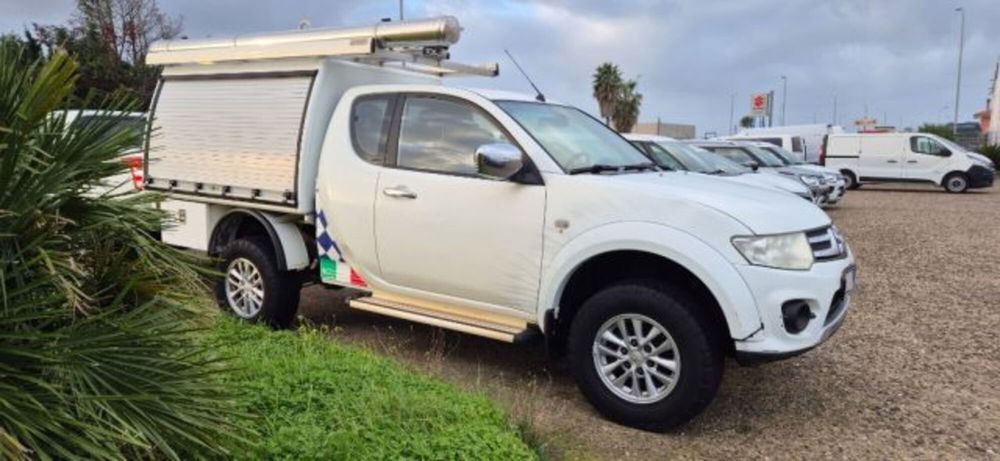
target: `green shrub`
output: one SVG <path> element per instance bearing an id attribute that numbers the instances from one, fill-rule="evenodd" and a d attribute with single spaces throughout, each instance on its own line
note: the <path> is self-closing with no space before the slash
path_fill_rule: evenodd
<path id="1" fill-rule="evenodd" d="M 994 164 L 1000 166 L 1000 144 L 996 144 L 992 145 L 987 145 L 982 147 L 977 151 L 981 154 L 984 155 L 992 160 Z"/>
<path id="2" fill-rule="evenodd" d="M 259 413 L 262 419 L 254 425 L 261 432 L 260 445 L 241 456 L 247 459 L 533 459 L 537 456 L 521 439 L 517 430 L 500 410 L 485 397 L 461 392 L 437 380 L 411 372 L 398 363 L 363 350 L 330 341 L 321 331 L 304 329 L 297 332 L 273 332 L 265 328 L 227 319 L 220 322 L 217 333 L 225 354 L 239 372 L 226 378 L 230 387 L 241 390 L 243 408 Z"/>
<path id="3" fill-rule="evenodd" d="M 199 292 L 199 278 L 192 261 L 151 237 L 148 231 L 159 226 L 163 216 L 151 206 L 156 196 L 106 193 L 95 187 L 102 179 L 128 170 L 118 156 L 143 138 L 140 131 L 125 124 L 119 112 L 103 112 L 101 116 L 69 125 L 55 110 L 63 108 L 76 80 L 76 63 L 59 52 L 45 62 L 29 62 L 15 46 L 0 46 L 0 310 L 0 459 L 65 459 L 198 458 L 229 455 L 241 439 L 240 411 L 218 378 L 221 370 L 198 335 L 195 321 L 204 317 L 185 307 Z M 108 110 L 128 111 L 135 105 L 118 98 L 98 104 Z"/>

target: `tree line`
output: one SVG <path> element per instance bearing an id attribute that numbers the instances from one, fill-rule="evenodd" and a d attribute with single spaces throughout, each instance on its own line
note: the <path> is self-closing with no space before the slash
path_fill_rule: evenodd
<path id="1" fill-rule="evenodd" d="M 76 8 L 66 24 L 44 25 L 33 23 L 20 33 L 0 36 L 0 42 L 22 48 L 25 60 L 50 59 L 55 53 L 64 52 L 79 62 L 78 77 L 69 103 L 75 107 L 91 108 L 101 97 L 116 93 L 123 93 L 138 101 L 141 109 L 145 109 L 151 98 L 162 69 L 158 66 L 145 65 L 145 57 L 151 43 L 157 40 L 178 37 L 182 29 L 182 18 L 166 15 L 158 6 L 156 0 L 78 0 Z"/>

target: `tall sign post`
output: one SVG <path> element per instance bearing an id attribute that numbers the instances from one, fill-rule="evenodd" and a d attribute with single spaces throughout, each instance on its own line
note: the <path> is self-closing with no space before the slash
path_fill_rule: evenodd
<path id="1" fill-rule="evenodd" d="M 749 116 L 755 119 L 755 125 L 757 120 L 761 119 L 768 116 L 771 104 L 770 101 L 770 97 L 769 93 L 755 93 L 751 95 L 751 100 Z"/>

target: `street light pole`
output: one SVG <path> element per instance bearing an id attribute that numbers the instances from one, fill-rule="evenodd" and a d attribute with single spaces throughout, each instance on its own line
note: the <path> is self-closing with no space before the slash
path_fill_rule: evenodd
<path id="1" fill-rule="evenodd" d="M 958 130 L 957 126 L 959 118 L 959 111 L 960 93 L 961 79 L 962 63 L 964 44 L 964 36 L 965 14 L 963 7 L 959 7 L 954 10 L 961 13 L 961 22 L 959 42 L 958 67 L 957 74 L 956 91 L 954 111 L 953 133 L 957 135 Z"/>
<path id="2" fill-rule="evenodd" d="M 782 108 L 781 113 L 781 125 L 784 126 L 786 125 L 786 114 L 787 92 L 787 77 L 784 75 L 782 75 L 781 78 L 783 82 Z"/>
<path id="3" fill-rule="evenodd" d="M 729 122 L 729 129 L 728 131 L 730 135 L 734 133 L 734 114 L 735 94 L 732 92 L 731 97 L 730 113 Z"/>

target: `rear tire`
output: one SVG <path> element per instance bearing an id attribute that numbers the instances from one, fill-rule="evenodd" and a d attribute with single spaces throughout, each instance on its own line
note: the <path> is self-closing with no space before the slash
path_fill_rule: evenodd
<path id="1" fill-rule="evenodd" d="M 945 178 L 942 185 L 947 192 L 952 193 L 963 193 L 967 191 L 969 187 L 969 179 L 964 173 L 957 172 L 947 175 Z"/>
<path id="2" fill-rule="evenodd" d="M 233 241 L 224 247 L 221 253 L 221 262 L 218 269 L 223 275 L 216 284 L 216 298 L 219 305 L 223 310 L 242 319 L 255 322 L 262 322 L 276 328 L 286 328 L 293 322 L 299 301 L 301 284 L 295 274 L 280 271 L 268 241 L 262 237 L 252 237 Z"/>
<path id="3" fill-rule="evenodd" d="M 844 177 L 846 182 L 845 187 L 848 190 L 854 190 L 859 189 L 861 185 L 858 181 L 856 176 L 850 171 L 846 170 L 842 170 L 841 172 Z"/>
<path id="4" fill-rule="evenodd" d="M 584 302 L 572 323 L 569 336 L 569 355 L 580 391 L 607 418 L 627 426 L 654 431 L 663 431 L 688 422 L 699 413 L 714 399 L 723 375 L 724 357 L 722 344 L 705 314 L 698 305 L 670 286 L 650 281 L 626 281 L 603 289 Z M 654 328 L 661 328 L 666 334 L 653 336 Z M 612 346 L 623 339 L 625 343 L 616 349 Z"/>

